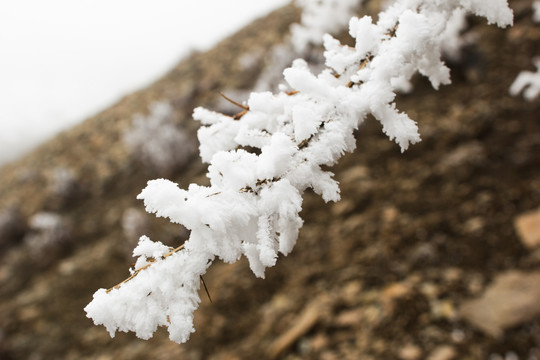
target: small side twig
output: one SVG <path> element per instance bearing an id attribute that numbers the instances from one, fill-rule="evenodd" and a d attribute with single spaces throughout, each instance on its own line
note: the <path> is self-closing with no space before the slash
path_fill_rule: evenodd
<path id="1" fill-rule="evenodd" d="M 234 100 L 233 100 L 225 95 L 224 93 L 220 92 L 218 93 L 226 100 L 239 107 L 243 108 L 245 110 L 249 110 L 249 107 L 238 102 Z"/>
<path id="2" fill-rule="evenodd" d="M 208 297 L 210 302 L 212 303 L 212 299 L 211 297 L 208 289 L 204 279 L 202 275 L 200 275 L 200 278 L 203 285 L 206 293 Z"/>
<path id="3" fill-rule="evenodd" d="M 233 118 L 235 120 L 240 120 L 242 117 L 243 116 L 250 110 L 248 109 L 246 109 L 234 115 Z"/>
<path id="4" fill-rule="evenodd" d="M 224 99 L 237 106 L 243 109 L 244 110 L 234 115 L 233 118 L 235 120 L 239 120 L 249 111 L 249 107 L 238 102 L 226 96 L 224 93 L 220 92 L 219 93 Z"/>
<path id="5" fill-rule="evenodd" d="M 361 63 L 358 70 L 359 71 L 365 68 L 370 61 L 373 60 L 374 56 L 372 55 L 368 55 Z M 359 83 L 352 82 L 354 81 L 349 81 L 349 82 L 347 85 L 348 88 L 352 88 L 355 85 L 360 85 L 364 82 L 360 81 Z"/>

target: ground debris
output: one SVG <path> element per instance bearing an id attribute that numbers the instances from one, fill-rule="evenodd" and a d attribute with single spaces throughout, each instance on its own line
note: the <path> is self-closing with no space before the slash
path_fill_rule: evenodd
<path id="1" fill-rule="evenodd" d="M 537 210 L 518 215 L 514 220 L 514 226 L 516 230 L 523 245 L 529 249 L 534 249 L 540 245 L 540 209 Z"/>
<path id="2" fill-rule="evenodd" d="M 427 358 L 427 360 L 450 360 L 455 358 L 457 354 L 455 348 L 449 345 L 441 345 L 434 349 Z"/>
<path id="3" fill-rule="evenodd" d="M 480 298 L 464 302 L 460 309 L 461 316 L 472 324 L 486 333 L 495 337 L 501 337 L 506 329 L 523 323 L 532 320 L 540 314 L 540 271 L 528 273 L 517 271 L 509 271 L 498 276 L 493 283 L 486 290 Z"/>
<path id="4" fill-rule="evenodd" d="M 270 346 L 267 353 L 269 358 L 275 359 L 298 340 L 298 339 L 304 335 L 314 327 L 324 313 L 328 311 L 329 303 L 325 295 L 315 299 L 306 305 L 304 309 L 296 318 L 293 324 L 288 330 L 274 341 Z"/>

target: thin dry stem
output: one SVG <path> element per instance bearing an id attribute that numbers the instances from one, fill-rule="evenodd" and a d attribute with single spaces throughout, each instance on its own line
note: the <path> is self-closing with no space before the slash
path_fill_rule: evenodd
<path id="1" fill-rule="evenodd" d="M 111 288 L 106 291 L 108 293 L 114 289 L 117 289 L 121 287 L 121 285 L 129 281 L 139 274 L 142 270 L 146 269 L 152 265 L 155 261 L 156 260 L 150 260 L 149 259 L 150 263 L 138 269 L 129 277 L 120 283 Z M 172 250 L 168 253 L 162 256 L 162 260 L 163 260 L 175 253 L 183 249 L 185 244 L 183 244 L 178 247 Z"/>
<path id="2" fill-rule="evenodd" d="M 247 111 L 249 110 L 249 106 L 248 108 L 247 106 L 237 102 L 226 96 L 224 93 L 220 92 L 218 93 L 226 100 L 237 106 L 242 108 Z"/>
<path id="3" fill-rule="evenodd" d="M 370 55 L 366 57 L 361 63 L 358 70 L 359 71 L 365 68 L 368 64 L 373 58 L 373 57 L 374 56 Z M 359 83 L 352 82 L 354 81 L 349 81 L 349 83 L 347 85 L 348 88 L 352 88 L 352 86 L 356 85 L 360 85 L 362 84 L 361 80 Z"/>
<path id="4" fill-rule="evenodd" d="M 200 275 L 200 278 L 203 285 L 206 293 L 210 302 L 212 303 L 212 299 L 211 297 L 205 281 L 202 275 Z"/>
<path id="5" fill-rule="evenodd" d="M 234 115 L 233 118 L 235 120 L 240 120 L 249 110 L 250 109 L 246 109 Z"/>

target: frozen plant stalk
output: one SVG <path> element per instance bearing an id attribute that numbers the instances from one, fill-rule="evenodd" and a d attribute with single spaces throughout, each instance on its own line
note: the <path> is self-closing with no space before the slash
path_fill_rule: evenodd
<path id="1" fill-rule="evenodd" d="M 198 307 L 200 279 L 215 258 L 232 263 L 245 254 L 255 275 L 264 278 L 265 268 L 275 265 L 279 252 L 286 256 L 294 247 L 302 221 L 299 215 L 304 190 L 311 188 L 326 201 L 337 201 L 340 197 L 338 183 L 332 178 L 333 174 L 320 167 L 334 165 L 344 153 L 355 149 L 354 132 L 370 113 L 382 124 L 384 133 L 404 151 L 410 144 L 420 141 L 416 122 L 397 110 L 395 104 L 395 79 L 408 80 L 417 71 L 429 78 L 434 87 L 450 83 L 449 70 L 440 59 L 442 42 L 448 22 L 456 12 L 463 11 L 486 17 L 489 22 L 504 27 L 512 23 L 512 14 L 506 0 L 400 0 L 379 15 L 379 20 L 375 25 L 370 17 L 350 19 L 349 33 L 356 39 L 355 47 L 345 46 L 327 34 L 324 38 L 326 69 L 316 76 L 310 72 L 305 61 L 297 60 L 283 73 L 289 88 L 284 86 L 280 93 L 252 93 L 247 102 L 249 110 L 234 118 L 201 108 L 194 109 L 194 118 L 203 124 L 198 134 L 202 161 L 209 163 L 208 174 L 211 184 L 207 187 L 191 184 L 187 190 L 180 189 L 175 183 L 162 179 L 150 181 L 138 198 L 144 200 L 147 211 L 191 229 L 191 235 L 183 250 L 170 252 L 168 248 L 143 236 L 133 254 L 139 257 L 132 278 L 109 291 L 100 288 L 85 309 L 96 324 L 103 324 L 113 337 L 116 330 L 136 332 L 137 336 L 147 340 L 160 325 L 168 327 L 171 340 L 184 343 L 193 331 L 193 311 Z M 260 149 L 259 155 L 243 150 L 247 146 Z"/>

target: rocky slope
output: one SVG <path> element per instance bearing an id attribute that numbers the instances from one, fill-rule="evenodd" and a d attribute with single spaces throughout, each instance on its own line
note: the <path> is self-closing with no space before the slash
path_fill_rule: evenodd
<path id="1" fill-rule="evenodd" d="M 404 154 L 381 133 L 379 123 L 369 120 L 358 133 L 358 150 L 344 158 L 335 170 L 342 187 L 342 202 L 327 205 L 315 195 L 307 192 L 302 213 L 305 222 L 295 251 L 268 271 L 266 280 L 255 279 L 244 260 L 234 265 L 216 264 L 205 278 L 214 302 L 205 298 L 196 316 L 196 332 L 186 345 L 171 344 L 164 330 L 147 342 L 129 334 L 119 334 L 112 340 L 102 327 L 95 327 L 82 310 L 97 288 L 114 286 L 126 276 L 130 261 L 121 222 L 127 208 L 143 209 L 135 197 L 149 179 L 158 177 L 131 155 L 122 138 L 135 113 L 147 113 L 150 105 L 157 101 L 171 102 L 182 130 L 193 135 L 198 125 L 189 118 L 194 106 L 221 107 L 218 91 L 242 92 L 252 88 L 273 46 L 281 41 L 290 24 L 299 14 L 290 6 L 254 23 L 208 52 L 193 54 L 152 86 L 124 98 L 117 104 L 49 142 L 25 158 L 0 170 L 0 210 L 13 216 L 0 231 L 0 359 L 267 359 L 469 359 L 540 358 L 540 328 L 537 287 L 540 253 L 534 242 L 520 242 L 535 226 L 517 232 L 514 223 L 521 214 L 540 208 L 540 101 L 529 102 L 508 95 L 509 86 L 520 70 L 531 69 L 531 57 L 539 54 L 540 26 L 532 23 L 530 1 L 512 1 L 517 25 L 504 31 L 472 18 L 468 33 L 475 41 L 467 49 L 462 62 L 453 65 L 453 84 L 435 92 L 423 78 L 415 79 L 415 91 L 399 98 L 399 106 L 419 122 L 423 140 Z M 185 231 L 148 215 L 141 220 L 154 238 L 176 245 L 186 236 Z M 204 167 L 194 155 L 184 167 L 170 176 L 183 187 L 192 182 L 205 183 Z M 28 219 L 41 211 L 57 214 L 59 236 L 52 236 Z"/>

